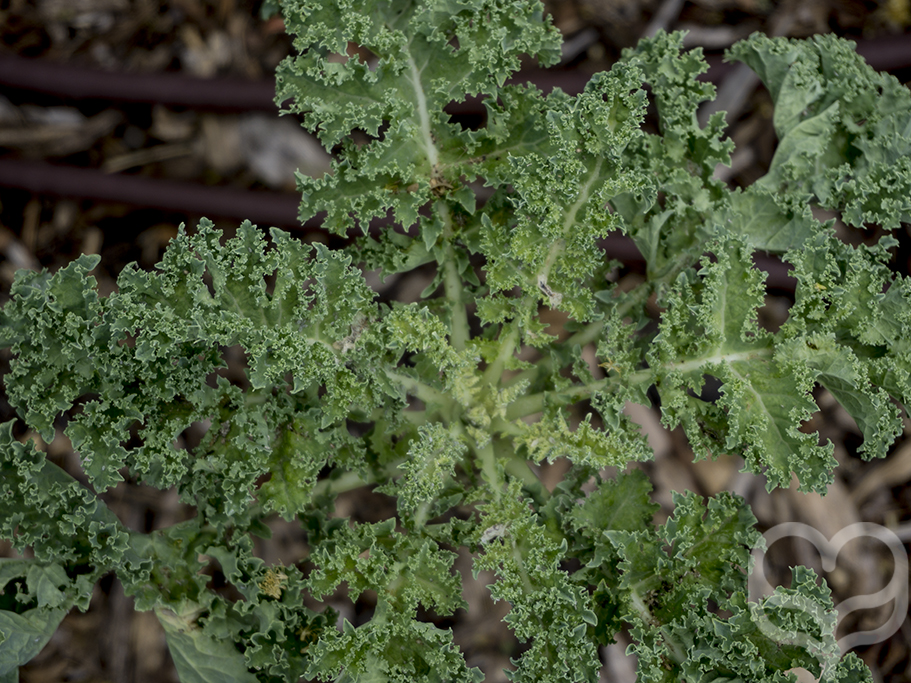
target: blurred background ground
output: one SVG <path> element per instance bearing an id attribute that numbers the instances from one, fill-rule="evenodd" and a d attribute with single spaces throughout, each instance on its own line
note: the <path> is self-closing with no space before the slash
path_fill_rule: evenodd
<path id="1" fill-rule="evenodd" d="M 192 226 L 206 214 L 230 234 L 241 218 L 294 231 L 301 239 L 329 241 L 316 224 L 297 225 L 293 171 L 318 174 L 327 168 L 328 156 L 291 118 L 278 119 L 271 97 L 273 69 L 291 50 L 280 19 L 260 19 L 258 3 L 217 0 L 0 0 L 0 73 L 21 73 L 20 56 L 48 70 L 36 72 L 32 83 L 0 81 L 0 290 L 3 302 L 18 268 L 58 268 L 82 253 L 101 253 L 102 261 L 95 273 L 104 292 L 112 290 L 117 273 L 131 260 L 151 268 L 182 221 Z M 659 28 L 688 30 L 687 46 L 702 46 L 714 65 L 725 48 L 754 31 L 797 37 L 830 32 L 855 39 L 868 60 L 907 83 L 911 75 L 911 1 L 805 0 L 778 3 L 761 0 L 578 0 L 547 5 L 566 41 L 558 82 L 583 84 L 589 74 L 608 68 L 621 49 Z M 648 468 L 665 513 L 671 509 L 670 490 L 690 489 L 706 495 L 730 489 L 749 499 L 763 531 L 787 520 L 805 522 L 829 537 L 855 521 L 868 521 L 894 529 L 907 547 L 911 538 L 911 444 L 900 441 L 887 461 L 865 463 L 856 453 L 861 440 L 855 424 L 828 395 L 819 395 L 820 411 L 809 426 L 833 441 L 840 466 L 827 498 L 782 490 L 767 495 L 759 478 L 741 474 L 733 458 L 694 464 L 682 434 L 665 432 L 655 411 L 641 408 L 633 415 L 649 435 L 658 457 Z M 137 613 L 110 576 L 99 583 L 89 612 L 71 614 L 43 653 L 22 671 L 26 682 L 176 681 L 160 626 L 152 613 Z M 747 185 L 764 173 L 775 147 L 769 98 L 761 86 L 735 91 L 743 76 L 719 70 L 714 77 L 728 97 L 729 134 L 738 145 L 732 168 L 721 172 L 732 185 Z M 483 667 L 490 681 L 500 681 L 516 646 L 500 622 L 506 607 L 488 605 L 484 577 L 470 581 L 470 556 L 460 558 L 470 609 L 449 623 L 471 664 Z M 837 601 L 877 591 L 890 579 L 891 561 L 884 546 L 857 542 L 840 552 L 835 570 L 826 574 Z M 123 484 L 108 496 L 108 503 L 129 527 L 149 530 L 169 525 L 184 516 L 175 495 Z M 911 624 L 906 620 L 890 639 L 857 648 L 879 681 L 911 681 Z M 801 563 L 822 570 L 819 554 L 811 544 L 791 538 L 773 545 L 766 562 L 771 582 L 787 583 L 787 565 Z M 299 529 L 276 522 L 272 541 L 258 548 L 266 562 L 295 562 L 307 553 Z M 605 650 L 603 680 L 623 683 L 636 678 L 623 642 Z M 340 513 L 374 520 L 391 514 L 383 501 L 358 494 L 340 500 Z M 851 614 L 838 634 L 874 628 L 888 619 L 891 605 Z M 386 282 L 381 295 L 408 298 L 425 287 L 426 272 Z M 789 303 L 787 287 L 771 288 L 764 323 L 773 327 L 784 319 Z M 48 455 L 71 470 L 79 465 L 62 437 L 48 446 Z M 903 231 L 893 267 L 907 276 L 910 238 Z M 335 606 L 354 623 L 373 606 L 340 602 Z M 559 462 L 541 473 L 553 485 L 563 473 Z M 632 253 L 624 276 L 637 278 L 637 261 Z M 0 421 L 14 417 L 5 399 L 0 402 Z M 861 236 L 844 232 L 845 239 L 869 241 L 876 231 Z"/>

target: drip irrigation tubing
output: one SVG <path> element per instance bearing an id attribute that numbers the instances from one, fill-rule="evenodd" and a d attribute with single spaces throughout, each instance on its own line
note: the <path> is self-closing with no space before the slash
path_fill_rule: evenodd
<path id="1" fill-rule="evenodd" d="M 174 72 L 154 73 L 131 73 L 104 71 L 81 66 L 0 53 L 0 85 L 68 99 L 81 100 L 93 99 L 126 102 L 154 103 L 205 110 L 250 111 L 275 111 L 275 86 L 271 80 L 245 80 L 233 78 L 197 78 Z M 911 67 L 911 34 L 902 34 L 857 41 L 857 51 L 876 70 L 889 71 Z M 570 94 L 581 92 L 590 76 L 578 70 L 556 70 L 530 69 L 518 73 L 513 82 L 532 82 L 546 93 L 558 86 Z M 710 68 L 707 79 L 715 83 L 722 78 L 727 67 L 720 54 L 706 54 Z M 463 102 L 450 105 L 450 114 L 483 114 L 483 107 L 479 99 L 471 98 Z"/>
<path id="2" fill-rule="evenodd" d="M 80 198 L 197 215 L 241 220 L 248 218 L 254 223 L 286 228 L 293 227 L 302 228 L 298 218 L 299 195 L 279 192 L 239 190 L 233 187 L 211 186 L 125 174 L 111 174 L 95 169 L 31 161 L 0 159 L 0 186 L 25 190 L 33 194 Z M 318 228 L 320 222 L 311 220 L 303 227 Z"/>

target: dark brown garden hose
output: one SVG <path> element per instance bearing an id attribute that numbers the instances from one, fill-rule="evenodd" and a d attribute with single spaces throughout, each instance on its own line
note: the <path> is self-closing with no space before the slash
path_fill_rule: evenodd
<path id="1" fill-rule="evenodd" d="M 98 170 L 38 162 L 0 159 L 0 186 L 26 190 L 32 193 L 131 204 L 141 207 L 175 211 L 196 215 L 241 220 L 247 218 L 263 227 L 272 226 L 301 228 L 297 216 L 300 199 L 297 194 L 247 191 L 229 187 L 214 187 L 191 183 L 120 174 L 108 174 Z M 320 221 L 312 221 L 305 227 L 318 227 Z"/>
<path id="2" fill-rule="evenodd" d="M 274 111 L 274 83 L 270 80 L 255 81 L 227 78 L 201 79 L 177 73 L 119 73 L 37 59 L 28 59 L 8 54 L 0 54 L 0 85 L 78 100 L 87 99 L 152 103 L 207 110 L 258 111 Z M 911 35 L 902 34 L 857 41 L 857 50 L 875 70 L 888 71 L 911 67 Z M 547 92 L 557 85 L 569 93 L 581 91 L 588 79 L 588 75 L 579 71 L 530 70 L 520 72 L 515 80 L 519 82 L 532 82 Z M 722 63 L 720 55 L 707 55 L 711 68 L 708 78 L 716 81 Z M 455 113 L 483 113 L 479 102 L 454 105 Z"/>

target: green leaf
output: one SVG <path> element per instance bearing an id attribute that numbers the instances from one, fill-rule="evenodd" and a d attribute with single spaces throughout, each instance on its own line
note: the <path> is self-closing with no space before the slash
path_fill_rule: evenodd
<path id="1" fill-rule="evenodd" d="M 467 445 L 463 439 L 442 424 L 434 423 L 419 427 L 417 437 L 412 443 L 405 460 L 399 467 L 405 472 L 404 480 L 398 492 L 400 508 L 414 512 L 420 505 L 429 505 L 441 494 L 447 482 L 454 474 L 455 466 L 460 463 L 467 451 Z"/>
<path id="2" fill-rule="evenodd" d="M 472 155 L 472 137 L 450 122 L 443 109 L 449 102 L 470 95 L 493 94 L 519 66 L 519 54 L 538 54 L 545 64 L 559 60 L 559 33 L 543 20 L 542 6 L 535 0 L 464 2 L 453 0 L 404 4 L 378 0 L 368 2 L 289 0 L 283 3 L 285 25 L 304 54 L 287 59 L 277 70 L 278 102 L 293 99 L 289 111 L 303 113 L 304 126 L 316 133 L 329 150 L 355 129 L 365 130 L 372 139 L 360 148 L 345 143 L 341 159 L 323 179 L 298 178 L 304 199 L 301 212 L 302 220 L 321 210 L 327 211 L 325 227 L 342 233 L 359 220 L 363 229 L 371 218 L 384 217 L 389 208 L 406 228 L 418 220 L 418 209 L 439 194 L 453 191 L 464 205 L 460 164 Z M 370 51 L 377 61 L 370 65 L 356 57 L 338 62 L 333 55 L 346 55 L 348 41 Z"/>
<path id="3" fill-rule="evenodd" d="M 310 589 L 316 597 L 329 594 L 342 582 L 346 582 L 352 599 L 356 599 L 364 590 L 377 590 L 383 593 L 382 601 L 397 613 L 412 614 L 419 604 L 433 609 L 440 614 L 449 614 L 464 605 L 460 589 L 460 578 L 450 573 L 455 554 L 439 549 L 434 541 L 414 534 L 405 534 L 394 531 L 394 519 L 375 524 L 361 524 L 337 529 L 327 540 L 314 549 L 311 559 L 317 567 L 309 579 Z"/>
<path id="4" fill-rule="evenodd" d="M 529 426 L 519 421 L 515 423 L 521 432 L 516 435 L 516 442 L 526 448 L 531 460 L 539 462 L 545 459 L 552 462 L 559 457 L 565 457 L 574 463 L 594 466 L 598 468 L 624 466 L 627 462 L 647 460 L 651 455 L 644 437 L 640 433 L 625 429 L 603 430 L 592 426 L 590 413 L 571 431 L 562 413 L 548 410 L 545 415 Z"/>
<path id="5" fill-rule="evenodd" d="M 791 316 L 781 332 L 792 339 L 782 345 L 781 355 L 802 363 L 814 373 L 816 381 L 828 390 L 856 421 L 864 437 L 861 451 L 868 457 L 884 457 L 901 430 L 898 411 L 891 403 L 890 396 L 907 403 L 908 393 L 900 384 L 887 381 L 882 374 L 884 367 L 895 369 L 906 366 L 907 353 L 903 349 L 904 339 L 911 326 L 911 293 L 907 279 L 894 274 L 887 264 L 890 257 L 887 239 L 872 247 L 851 247 L 824 233 L 818 235 L 801 249 L 789 252 L 787 259 L 793 263 L 798 284 Z"/>
<path id="6" fill-rule="evenodd" d="M 154 611 L 164 629 L 169 651 L 178 673 L 181 683 L 214 683 L 218 682 L 239 683 L 253 683 L 258 680 L 256 676 L 247 670 L 242 653 L 229 641 L 216 639 L 207 634 L 195 624 L 196 614 L 192 610 L 179 614 L 164 608 L 159 608 Z"/>
<path id="7" fill-rule="evenodd" d="M 548 537 L 544 527 L 540 526 L 520 490 L 518 482 L 513 481 L 500 497 L 481 506 L 483 517 L 476 536 L 485 551 L 475 559 L 473 570 L 475 577 L 482 570 L 494 571 L 498 580 L 490 587 L 492 599 L 506 601 L 513 607 L 505 620 L 520 640 L 532 640 L 531 645 L 517 662 L 517 671 L 507 673 L 512 681 L 545 683 L 597 681 L 600 664 L 595 646 L 587 636 L 589 627 L 597 622 L 591 598 L 585 588 L 573 584 L 559 566 L 568 549 L 566 541 L 559 543 Z"/>
<path id="8" fill-rule="evenodd" d="M 619 216 L 608 210 L 608 203 L 621 194 L 648 195 L 653 190 L 646 176 L 623 168 L 619 160 L 628 143 L 642 135 L 638 127 L 645 115 L 646 99 L 641 87 L 641 73 L 635 65 L 620 63 L 609 72 L 596 75 L 577 98 L 572 98 L 557 90 L 545 98 L 534 88 L 517 88 L 505 92 L 502 106 L 487 105 L 494 120 L 479 148 L 485 151 L 479 170 L 489 184 L 510 185 L 501 200 L 514 210 L 502 212 L 500 203 L 492 200 L 482 214 L 481 229 L 482 248 L 488 258 L 487 281 L 493 292 L 518 287 L 550 308 L 565 310 L 578 320 L 593 319 L 595 306 L 588 284 L 603 259 L 596 240 L 623 226 Z M 499 150 L 509 151 L 505 158 Z"/>
<path id="9" fill-rule="evenodd" d="M 87 607 L 94 581 L 102 574 L 119 564 L 128 546 L 128 534 L 114 514 L 90 491 L 35 449 L 32 443 L 22 444 L 12 436 L 13 421 L 0 425 L 0 478 L 4 492 L 0 499 L 0 537 L 14 540 L 17 549 L 31 548 L 44 566 L 59 564 L 65 566 L 86 565 L 92 569 L 74 582 L 71 596 L 81 607 Z M 49 587 L 34 577 L 33 582 Z"/>
<path id="10" fill-rule="evenodd" d="M 314 549 L 311 558 L 317 567 L 308 579 L 309 589 L 316 596 L 328 595 L 342 582 L 346 582 L 352 601 L 366 589 L 377 590 L 378 600 L 376 612 L 370 622 L 356 629 L 346 621 L 342 633 L 327 632 L 313 650 L 314 661 L 307 675 L 314 676 L 320 673 L 353 681 L 404 681 L 416 680 L 476 682 L 482 678 L 478 669 L 468 669 L 451 640 L 451 633 L 414 619 L 418 603 L 442 616 L 466 605 L 461 598 L 460 578 L 450 572 L 455 554 L 439 549 L 436 542 L 414 533 L 395 532 L 395 520 L 390 519 L 380 523 L 340 526 Z"/>
<path id="11" fill-rule="evenodd" d="M 836 617 L 826 586 L 819 586 L 812 571 L 796 567 L 791 589 L 778 588 L 773 595 L 756 603 L 746 603 L 747 571 L 751 563 L 751 550 L 763 542 L 750 512 L 741 498 L 724 492 L 706 502 L 696 494 L 674 494 L 675 511 L 666 523 L 655 531 L 605 531 L 605 535 L 622 555 L 620 592 L 625 593 L 626 617 L 632 624 L 633 650 L 638 657 L 638 676 L 644 680 L 667 682 L 722 677 L 732 680 L 778 681 L 791 668 L 804 667 L 828 682 L 857 671 L 855 663 L 842 664 L 834 636 Z M 710 601 L 721 610 L 712 610 Z"/>
<path id="12" fill-rule="evenodd" d="M 880 387 L 874 386 L 869 375 L 868 365 L 855 356 L 849 348 L 839 345 L 832 336 L 796 341 L 787 348 L 792 356 L 803 361 L 818 374 L 816 378 L 820 385 L 826 388 L 857 422 L 864 440 L 859 450 L 869 458 L 885 456 L 889 448 L 902 432 L 902 424 L 898 408 L 893 405 L 887 392 Z"/>
<path id="13" fill-rule="evenodd" d="M 461 654 L 452 642 L 452 634 L 431 624 L 394 616 L 388 616 L 378 607 L 379 614 L 366 624 L 356 628 L 345 619 L 342 633 L 334 632 L 323 639 L 315 646 L 314 662 L 306 677 L 318 676 L 346 683 L 410 683 L 417 680 L 432 683 L 479 683 L 485 679 L 480 669 L 467 667 Z"/>
<path id="14" fill-rule="evenodd" d="M 8 680 L 14 680 L 20 666 L 24 665 L 40 653 L 50 640 L 69 610 L 60 608 L 55 609 L 35 608 L 20 614 L 5 610 L 0 610 L 0 676 L 14 676 Z"/>
<path id="15" fill-rule="evenodd" d="M 736 238 L 758 250 L 776 253 L 783 253 L 792 249 L 798 249 L 818 233 L 818 224 L 805 197 L 779 194 L 754 183 L 744 190 L 731 193 L 731 211 L 725 226 Z"/>
<path id="16" fill-rule="evenodd" d="M 673 427 L 681 421 L 690 439 L 702 456 L 714 457 L 718 450 L 742 454 L 750 471 L 766 474 L 768 488 L 790 484 L 792 471 L 800 478 L 801 490 L 824 490 L 831 479 L 831 470 L 835 463 L 829 446 L 818 446 L 814 436 L 798 429 L 817 407 L 810 394 L 815 376 L 810 368 L 775 348 L 776 338 L 757 326 L 756 311 L 763 301 L 763 274 L 751 264 L 750 251 L 736 243 L 711 246 L 714 260 L 704 259 L 699 279 L 678 278 L 648 361 L 658 372 L 664 422 Z M 701 392 L 705 374 L 720 379 L 722 396 L 717 406 L 692 398 L 691 393 Z M 725 415 L 719 424 L 719 411 Z"/>
<path id="17" fill-rule="evenodd" d="M 579 505 L 571 510 L 568 516 L 568 521 L 575 530 L 580 532 L 588 539 L 599 540 L 606 530 L 627 531 L 635 531 L 650 523 L 659 506 L 651 501 L 649 495 L 653 487 L 642 470 L 633 470 L 605 481 Z"/>
<path id="18" fill-rule="evenodd" d="M 785 192 L 810 195 L 823 207 L 841 211 L 844 222 L 861 228 L 865 223 L 878 223 L 890 230 L 911 219 L 911 92 L 891 75 L 878 73 L 868 66 L 856 52 L 854 43 L 828 35 L 815 36 L 812 40 L 801 41 L 755 35 L 730 49 L 727 58 L 746 62 L 762 79 L 775 101 L 775 125 L 780 141 L 768 173 L 758 184 L 776 193 Z"/>
<path id="19" fill-rule="evenodd" d="M 102 307 L 95 288 L 95 279 L 87 274 L 98 264 L 98 256 L 82 256 L 53 275 L 23 270 L 18 272 L 11 288 L 11 302 L 4 308 L 2 342 L 18 356 L 5 380 L 9 399 L 47 443 L 54 439 L 53 419 L 62 408 L 69 405 L 81 394 L 94 388 L 98 361 L 107 361 L 107 353 L 93 360 L 84 350 L 107 346 L 111 337 L 109 327 L 100 324 L 99 315 Z"/>
<path id="20" fill-rule="evenodd" d="M 285 429 L 270 453 L 268 467 L 270 478 L 259 487 L 259 496 L 266 509 L 278 511 L 286 521 L 290 521 L 310 504 L 320 470 L 326 465 L 331 450 L 338 448 L 348 435 L 338 430 L 331 430 L 329 434 L 321 433 L 312 416 L 302 416 Z"/>
<path id="21" fill-rule="evenodd" d="M 45 647 L 70 609 L 78 602 L 85 608 L 88 600 L 79 600 L 76 583 L 70 579 L 62 566 L 58 564 L 39 564 L 36 560 L 0 558 L 0 675 L 17 681 L 18 667 L 25 665 Z"/>

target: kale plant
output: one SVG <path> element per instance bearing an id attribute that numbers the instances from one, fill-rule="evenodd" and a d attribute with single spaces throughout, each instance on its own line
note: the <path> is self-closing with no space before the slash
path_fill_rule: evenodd
<path id="1" fill-rule="evenodd" d="M 346 249 L 304 244 L 274 228 L 269 239 L 248 221 L 227 241 L 207 220 L 173 240 L 154 273 L 128 266 L 111 296 L 101 297 L 90 273 L 100 259 L 84 255 L 56 273 L 19 272 L 3 311 L 0 343 L 14 354 L 5 389 L 23 422 L 49 443 L 62 419 L 90 486 L 83 486 L 5 424 L 0 431 L 0 533 L 30 558 L 0 560 L 0 681 L 16 681 L 18 668 L 39 652 L 70 608 L 86 609 L 96 580 L 113 571 L 138 609 L 156 611 L 182 681 L 481 681 L 445 630 L 428 618 L 465 607 L 454 549 L 470 551 L 475 572 L 493 571 L 490 598 L 509 602 L 508 626 L 526 646 L 509 678 L 530 683 L 597 681 L 600 649 L 628 628 L 641 681 L 786 681 L 801 666 L 825 681 L 870 680 L 859 657 L 838 653 L 830 592 L 809 569 L 795 568 L 791 587 L 753 603 L 746 596 L 752 549 L 763 542 L 749 508 L 737 495 L 678 493 L 670 519 L 655 525 L 648 477 L 628 464 L 654 455 L 623 407 L 658 397 L 664 426 L 682 428 L 697 459 L 737 456 L 772 489 L 799 480 L 802 491 L 824 492 L 833 478 L 833 446 L 807 430 L 817 386 L 825 389 L 857 420 L 866 457 L 883 457 L 901 430 L 900 408 L 911 400 L 911 285 L 887 266 L 895 239 L 888 234 L 871 246 L 848 246 L 813 208 L 837 212 L 846 226 L 894 229 L 911 220 L 911 94 L 893 78 L 869 69 L 849 43 L 826 35 L 803 41 L 752 36 L 726 55 L 755 69 L 773 98 L 778 148 L 767 175 L 746 189 L 732 190 L 712 174 L 733 152 L 720 112 L 699 126 L 696 109 L 714 95 L 700 50 L 685 52 L 677 32 L 644 40 L 575 96 L 507 83 L 525 53 L 550 66 L 559 59 L 560 37 L 537 0 L 281 0 L 297 52 L 277 70 L 277 96 L 335 156 L 324 178 L 298 177 L 302 220 L 325 211 L 325 229 L 358 238 Z M 98 496 L 124 480 L 176 491 L 196 516 L 146 535 L 126 528 Z M 791 267 L 797 290 L 786 322 L 774 333 L 758 324 L 766 277 L 752 260 L 758 251 L 779 255 Z M 267 566 L 252 550 L 274 516 L 298 521 L 310 554 L 287 566 Z M 379 303 L 360 267 L 398 275 L 431 264 L 437 275 L 415 303 Z M 378 523 L 358 523 L 334 515 L 337 495 L 365 486 L 396 499 L 396 515 Z M 613 282 L 618 264 L 601 245 L 611 232 L 629 236 L 644 257 L 647 278 L 626 291 Z M 369 589 L 378 595 L 374 615 L 359 628 L 314 605 L 345 583 L 351 600 Z M 443 107 L 467 97 L 483 97 L 487 122 L 473 130 L 452 122 Z M 219 376 L 229 346 L 244 350 L 246 381 L 236 385 Z M 541 485 L 538 464 L 560 458 L 572 465 L 553 491 Z M 204 568 L 216 562 L 235 594 L 211 590 Z M 566 339 L 548 333 L 545 308 L 566 314 Z M 177 446 L 191 425 L 208 429 L 198 446 Z M 702 399 L 709 378 L 720 385 L 720 398 Z M 658 116 L 657 131 L 643 125 L 651 102 Z"/>

